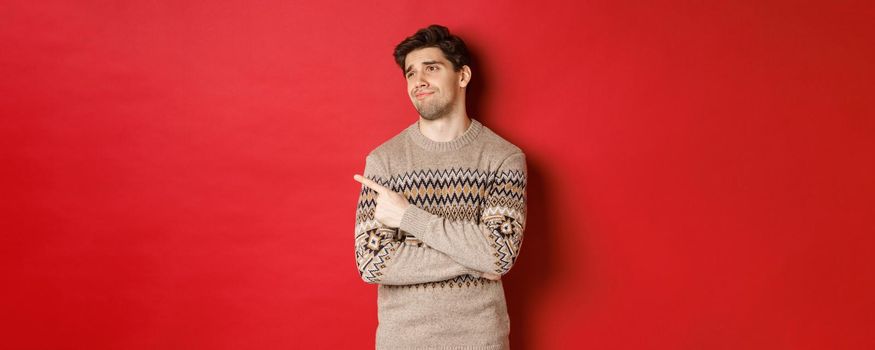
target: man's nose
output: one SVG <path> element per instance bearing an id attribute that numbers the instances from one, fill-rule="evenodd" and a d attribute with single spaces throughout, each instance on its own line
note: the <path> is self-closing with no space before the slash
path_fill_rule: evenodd
<path id="1" fill-rule="evenodd" d="M 428 86 L 428 84 L 426 80 L 424 79 L 422 75 L 419 75 L 416 79 L 416 85 L 414 85 L 418 88 L 420 87 L 424 87 Z"/>

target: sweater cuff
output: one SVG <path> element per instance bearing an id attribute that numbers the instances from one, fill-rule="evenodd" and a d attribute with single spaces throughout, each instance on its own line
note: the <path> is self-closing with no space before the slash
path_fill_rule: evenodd
<path id="1" fill-rule="evenodd" d="M 421 240 L 426 233 L 428 224 L 428 223 L 434 215 L 412 204 L 410 204 L 405 211 L 402 217 L 402 219 L 399 225 L 399 229 L 410 233 Z"/>

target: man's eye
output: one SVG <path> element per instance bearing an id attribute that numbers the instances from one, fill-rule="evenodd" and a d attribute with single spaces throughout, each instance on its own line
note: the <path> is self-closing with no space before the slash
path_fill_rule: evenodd
<path id="1" fill-rule="evenodd" d="M 430 66 L 426 68 L 429 69 L 427 70 L 433 71 L 437 69 L 437 67 L 435 66 Z"/>

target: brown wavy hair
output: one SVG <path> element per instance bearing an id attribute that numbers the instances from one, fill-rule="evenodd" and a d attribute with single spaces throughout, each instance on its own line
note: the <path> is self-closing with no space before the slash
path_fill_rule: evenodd
<path id="1" fill-rule="evenodd" d="M 395 61 L 400 67 L 403 73 L 405 69 L 405 60 L 407 55 L 411 52 L 418 49 L 430 47 L 437 47 L 442 51 L 446 59 L 452 63 L 455 71 L 459 71 L 465 65 L 470 65 L 471 60 L 469 52 L 463 40 L 457 36 L 450 33 L 446 27 L 437 24 L 433 24 L 425 28 L 420 29 L 414 34 L 405 39 L 395 47 L 394 54 Z"/>

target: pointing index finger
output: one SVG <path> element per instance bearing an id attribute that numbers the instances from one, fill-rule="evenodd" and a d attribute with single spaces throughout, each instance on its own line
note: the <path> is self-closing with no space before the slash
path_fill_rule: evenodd
<path id="1" fill-rule="evenodd" d="M 377 183 L 372 180 L 360 175 L 356 174 L 354 177 L 355 180 L 374 190 L 380 194 L 386 193 L 389 189 Z"/>

